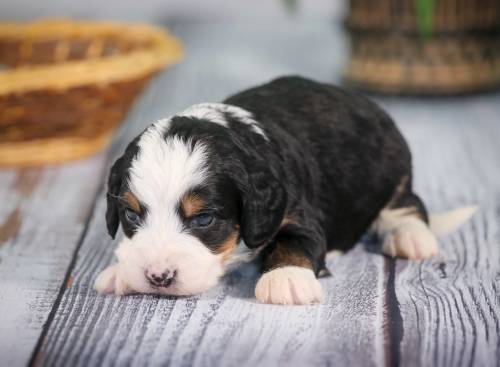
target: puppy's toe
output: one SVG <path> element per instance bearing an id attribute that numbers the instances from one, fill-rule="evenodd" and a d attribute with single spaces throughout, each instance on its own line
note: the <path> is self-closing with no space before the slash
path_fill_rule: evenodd
<path id="1" fill-rule="evenodd" d="M 263 274 L 257 283 L 255 290 L 256 297 L 260 302 L 272 304 L 291 305 L 304 305 L 322 302 L 323 298 L 323 293 L 321 284 L 316 278 L 312 270 L 306 268 L 294 266 L 287 266 L 272 270 Z"/>
<path id="2" fill-rule="evenodd" d="M 425 259 L 438 254 L 438 245 L 436 237 L 434 235 L 429 229 L 425 223 L 416 223 L 409 223 L 396 228 L 387 233 L 384 238 L 383 248 L 383 252 L 387 255 L 394 257 L 398 256 L 407 258 L 413 260 Z"/>
<path id="3" fill-rule="evenodd" d="M 106 294 L 113 293 L 117 295 L 123 295 L 129 293 L 130 291 L 129 287 L 125 283 L 120 275 L 119 268 L 119 264 L 115 264 L 110 266 L 101 272 L 98 276 L 94 284 L 94 288 L 98 293 L 102 294 Z"/>

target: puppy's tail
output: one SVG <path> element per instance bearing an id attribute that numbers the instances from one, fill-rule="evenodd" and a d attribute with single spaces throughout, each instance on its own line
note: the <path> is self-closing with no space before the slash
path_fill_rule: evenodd
<path id="1" fill-rule="evenodd" d="M 434 214 L 430 215 L 429 221 L 431 231 L 437 236 L 443 236 L 453 231 L 472 217 L 477 210 L 479 206 L 467 206 L 452 210 L 447 212 Z"/>

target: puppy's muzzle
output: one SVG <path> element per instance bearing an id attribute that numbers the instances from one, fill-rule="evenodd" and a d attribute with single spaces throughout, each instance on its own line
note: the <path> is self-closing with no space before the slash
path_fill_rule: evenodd
<path id="1" fill-rule="evenodd" d="M 173 282 L 177 274 L 176 270 L 171 271 L 171 270 L 166 269 L 166 270 L 160 273 L 158 272 L 146 271 L 145 275 L 147 279 L 150 284 L 156 287 L 162 287 L 166 288 L 170 286 Z"/>

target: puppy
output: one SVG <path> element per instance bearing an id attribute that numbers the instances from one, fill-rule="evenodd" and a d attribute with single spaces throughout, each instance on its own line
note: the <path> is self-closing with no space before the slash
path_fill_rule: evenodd
<path id="1" fill-rule="evenodd" d="M 98 292 L 121 295 L 134 292 L 170 295 L 190 295 L 202 292 L 215 285 L 228 270 L 261 254 L 263 273 L 256 285 L 255 294 L 258 301 L 275 304 L 309 304 L 323 301 L 322 287 L 317 278 L 325 270 L 325 255 L 330 250 L 348 251 L 370 227 L 380 236 L 384 254 L 419 260 L 439 253 L 435 234 L 451 230 L 471 216 L 474 208 L 464 208 L 440 217 L 431 224 L 423 202 L 412 190 L 411 156 L 407 144 L 389 116 L 373 103 L 358 94 L 298 77 L 284 77 L 261 86 L 236 94 L 222 103 L 207 103 L 195 105 L 172 117 L 155 122 L 130 143 L 125 152 L 112 166 L 108 183 L 106 222 L 109 234 L 114 238 L 120 223 L 125 234 L 116 251 L 118 262 L 104 270 L 97 278 L 95 287 Z"/>

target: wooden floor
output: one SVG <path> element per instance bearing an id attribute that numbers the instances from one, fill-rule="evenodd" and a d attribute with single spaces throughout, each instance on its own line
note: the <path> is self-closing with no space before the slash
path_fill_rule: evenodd
<path id="1" fill-rule="evenodd" d="M 257 276 L 256 266 L 251 264 L 228 276 L 220 286 L 200 296 L 176 299 L 142 295 L 122 297 L 96 295 L 92 287 L 96 274 L 112 261 L 115 242 L 108 237 L 104 223 L 105 198 L 103 184 L 108 167 L 125 146 L 147 124 L 199 101 L 218 101 L 233 92 L 284 74 L 297 73 L 324 81 L 339 82 L 342 65 L 347 54 L 344 38 L 331 24 L 306 24 L 286 23 L 234 25 L 196 24 L 172 25 L 175 32 L 186 44 L 186 58 L 183 63 L 156 79 L 134 108 L 110 149 L 90 159 L 62 167 L 0 171 L 0 365 L 12 367 L 30 364 L 42 366 L 168 366 L 327 366 L 392 365 L 449 366 L 500 366 L 500 94 L 441 100 L 377 98 L 394 117 L 409 142 L 414 155 L 416 188 L 433 212 L 479 203 L 480 211 L 458 231 L 442 239 L 440 256 L 420 263 L 387 259 L 378 253 L 378 244 L 368 238 L 348 254 L 327 261 L 333 277 L 321 280 L 326 292 L 326 302 L 320 306 L 288 307 L 257 304 L 252 295 Z"/>

